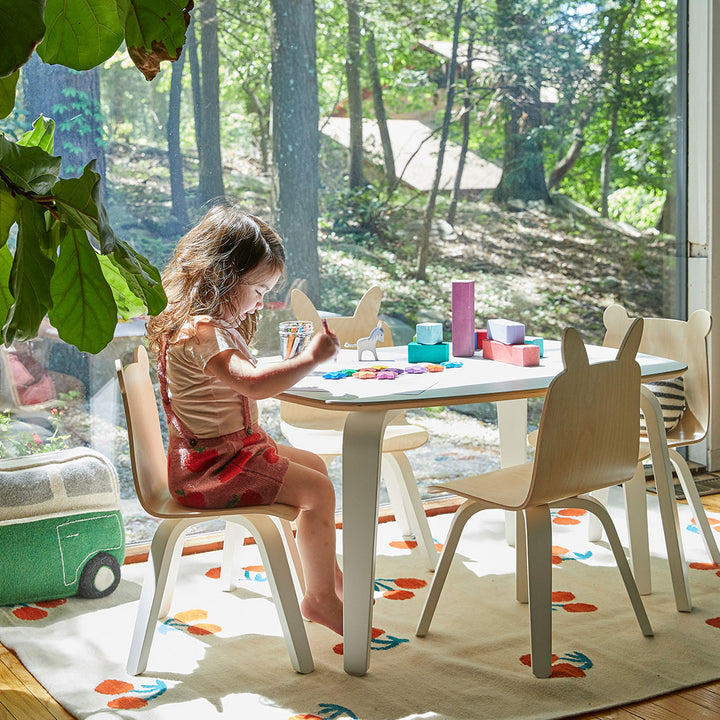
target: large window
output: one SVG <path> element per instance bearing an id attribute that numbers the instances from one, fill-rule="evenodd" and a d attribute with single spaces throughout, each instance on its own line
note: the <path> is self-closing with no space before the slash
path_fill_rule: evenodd
<path id="1" fill-rule="evenodd" d="M 449 334 L 451 280 L 474 279 L 477 325 L 495 316 L 524 322 L 528 334 L 556 338 L 567 324 L 578 328 L 587 342 L 601 342 L 603 308 L 618 301 L 636 315 L 680 316 L 685 308 L 684 232 L 677 234 L 685 184 L 678 173 L 685 147 L 677 127 L 686 110 L 679 102 L 677 48 L 686 21 L 673 1 L 627 0 L 617 3 L 502 0 L 407 4 L 320 0 L 314 3 L 238 3 L 203 0 L 197 2 L 181 59 L 148 84 L 120 51 L 100 68 L 80 73 L 34 61 L 22 68 L 15 112 L 0 123 L 3 133 L 17 139 L 41 112 L 56 121 L 55 152 L 63 157 L 63 176 L 77 176 L 88 159 L 97 156 L 110 223 L 118 234 L 161 269 L 178 239 L 218 194 L 230 195 L 250 210 L 275 222 L 288 239 L 290 282 L 264 309 L 256 345 L 261 356 L 278 353 L 277 322 L 288 318 L 287 291 L 298 284 L 326 311 L 348 316 L 367 288 L 377 283 L 383 290 L 382 312 L 398 345 L 411 341 L 418 321 L 443 322 Z M 62 445 L 88 444 L 112 458 L 120 475 L 129 542 L 148 539 L 150 523 L 135 502 L 114 365 L 116 356 L 126 361 L 142 336 L 143 319 L 119 322 L 114 341 L 99 354 L 80 353 L 45 326 L 39 338 L 3 351 L 4 414 L 2 452 L 6 455 Z M 408 420 L 428 428 L 430 442 L 408 454 L 420 486 L 497 466 L 499 457 L 494 406 L 410 411 Z M 270 6 L 308 7 L 304 19 L 315 27 L 316 68 L 298 69 L 271 51 L 270 32 L 290 32 L 270 15 Z M 315 149 L 300 148 L 273 108 L 294 108 L 314 93 L 288 91 L 288 79 L 317 82 L 315 114 L 321 131 Z M 295 156 L 309 153 L 317 166 L 317 229 L 290 209 L 316 206 L 306 175 L 283 177 Z M 278 401 L 262 402 L 263 423 L 281 442 Z M 17 361 L 43 387 L 28 397 Z M 340 466 L 336 460 L 329 470 L 340 488 Z M 531 404 L 530 424 L 539 418 L 540 402 Z"/>

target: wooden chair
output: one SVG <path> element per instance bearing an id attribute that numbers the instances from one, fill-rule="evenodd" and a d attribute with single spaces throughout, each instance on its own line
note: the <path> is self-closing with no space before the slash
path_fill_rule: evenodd
<path id="1" fill-rule="evenodd" d="M 711 315 L 705 310 L 696 310 L 687 321 L 661 318 L 645 318 L 643 333 L 639 348 L 641 352 L 677 360 L 686 364 L 688 369 L 683 373 L 686 408 L 678 424 L 666 433 L 669 458 L 674 467 L 686 498 L 691 506 L 708 552 L 714 563 L 720 564 L 720 552 L 687 463 L 677 448 L 700 442 L 706 437 L 708 429 L 710 400 L 707 339 L 711 328 Z M 628 520 L 635 577 L 643 595 L 651 592 L 647 520 L 647 511 L 628 515 Z M 610 305 L 604 312 L 603 320 L 606 330 L 603 345 L 616 348 L 633 320 L 621 305 Z M 636 496 L 645 507 L 645 478 L 643 462 L 651 456 L 647 436 L 640 439 L 636 477 L 631 485 L 635 486 Z M 590 540 L 600 539 L 600 529 L 595 522 L 590 526 Z"/>
<path id="2" fill-rule="evenodd" d="M 186 529 L 203 521 L 222 519 L 227 522 L 221 573 L 221 584 L 225 590 L 233 590 L 238 573 L 235 566 L 235 546 L 241 546 L 245 528 L 252 534 L 259 548 L 281 624 L 293 668 L 300 673 L 312 672 L 314 667 L 283 539 L 274 520 L 279 521 L 295 562 L 298 578 L 303 579 L 289 522 L 297 517 L 297 508 L 281 504 L 224 509 L 196 509 L 176 504 L 168 489 L 167 465 L 154 390 L 150 377 L 148 356 L 144 346 L 137 346 L 134 356 L 135 361 L 124 368 L 120 360 L 115 363 L 126 415 L 133 475 L 138 498 L 146 513 L 161 520 L 152 540 L 146 576 L 143 585 L 126 670 L 133 676 L 145 671 L 158 619 L 168 616 Z"/>
<path id="3" fill-rule="evenodd" d="M 586 493 L 592 490 L 630 481 L 637 465 L 640 370 L 634 359 L 642 331 L 642 320 L 636 320 L 625 338 L 614 361 L 590 365 L 580 335 L 571 327 L 563 333 L 562 355 L 565 369 L 551 383 L 546 396 L 539 428 L 535 461 L 435 486 L 436 491 L 451 492 L 467 499 L 455 513 L 416 631 L 420 637 L 427 633 L 462 530 L 469 517 L 484 509 L 501 508 L 520 513 L 524 522 L 517 522 L 517 597 L 520 602 L 529 602 L 532 670 L 536 677 L 549 677 L 551 673 L 552 571 L 550 507 L 580 507 L 596 514 L 604 526 L 639 624 L 645 637 L 653 634 L 639 593 L 613 523 L 604 506 Z"/>
<path id="4" fill-rule="evenodd" d="M 415 538 L 429 569 L 434 569 L 437 559 L 437 553 L 417 485 L 406 451 L 420 447 L 427 442 L 428 434 L 425 429 L 408 423 L 401 410 L 387 426 L 383 441 L 382 474 L 400 531 L 408 539 Z M 342 454 L 342 436 L 347 413 L 315 409 L 284 401 L 280 402 L 281 430 L 291 445 L 319 454 L 328 466 L 332 460 Z M 381 289 L 374 285 L 365 293 L 352 317 L 326 317 L 329 329 L 337 335 L 341 345 L 356 342 L 358 338 L 368 336 L 377 323 L 381 299 Z M 309 298 L 299 288 L 291 292 L 290 302 L 296 319 L 312 321 L 316 330 L 322 327 L 320 315 Z M 378 343 L 378 347 L 393 346 L 391 329 L 383 322 L 384 340 Z"/>

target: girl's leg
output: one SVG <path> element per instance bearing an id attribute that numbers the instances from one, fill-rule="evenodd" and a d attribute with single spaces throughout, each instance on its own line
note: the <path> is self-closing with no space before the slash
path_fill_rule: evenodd
<path id="1" fill-rule="evenodd" d="M 301 609 L 307 619 L 318 622 L 341 634 L 343 625 L 342 614 L 342 602 L 336 590 L 339 581 L 341 586 L 341 575 L 336 563 L 335 522 L 335 493 L 322 461 L 319 457 L 305 451 L 279 446 L 278 451 L 291 461 L 277 501 L 300 508 L 297 520 L 297 540 L 305 578 L 306 590 Z"/>

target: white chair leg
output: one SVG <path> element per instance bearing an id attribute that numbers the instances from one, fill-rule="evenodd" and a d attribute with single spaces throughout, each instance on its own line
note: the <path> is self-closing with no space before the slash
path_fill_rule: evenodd
<path id="1" fill-rule="evenodd" d="M 142 587 L 127 663 L 127 672 L 131 675 L 138 675 L 145 671 L 152 642 L 155 632 L 158 618 L 167 616 L 171 602 L 185 530 L 193 523 L 185 520 L 165 520 L 160 523 L 154 534 L 149 553 L 148 564 Z"/>
<path id="2" fill-rule="evenodd" d="M 271 517 L 263 515 L 234 516 L 229 522 L 241 524 L 249 530 L 255 538 L 265 570 L 282 628 L 292 666 L 299 673 L 311 673 L 314 669 L 313 660 L 297 598 L 296 591 L 281 534 Z"/>
<path id="3" fill-rule="evenodd" d="M 225 531 L 221 564 L 220 585 L 222 591 L 232 591 L 236 589 L 239 572 L 236 566 L 238 558 L 238 549 L 243 546 L 245 533 L 244 529 L 236 523 L 226 521 L 225 526 Z"/>
<path id="4" fill-rule="evenodd" d="M 292 563 L 292 567 L 299 592 L 299 600 L 301 600 L 305 593 L 306 587 L 302 563 L 297 545 L 290 521 L 286 520 L 280 519 L 279 524 L 286 552 Z"/>
<path id="5" fill-rule="evenodd" d="M 528 592 L 530 618 L 531 666 L 533 674 L 540 679 L 550 677 L 552 670 L 551 644 L 552 632 L 552 538 L 549 507 L 545 505 L 532 508 L 526 508 L 523 512 L 527 542 Z"/>
<path id="6" fill-rule="evenodd" d="M 516 558 L 516 601 L 523 604 L 528 604 L 528 575 L 527 540 L 525 530 L 525 524 L 520 517 L 518 520 L 519 512 L 513 512 L 516 517 L 514 524 L 516 531 L 516 540 L 515 544 Z"/>
<path id="7" fill-rule="evenodd" d="M 669 448 L 669 459 L 675 468 L 686 498 L 693 510 L 696 522 L 700 530 L 706 548 L 713 562 L 720 565 L 720 552 L 717 545 L 715 536 L 709 524 L 705 510 L 689 469 L 685 460 L 674 448 Z"/>
<path id="8" fill-rule="evenodd" d="M 594 498 L 588 495 L 557 503 L 552 503 L 551 507 L 578 507 L 586 510 L 594 514 L 602 525 L 609 542 L 639 625 L 644 636 L 649 637 L 654 634 L 637 586 L 613 522 L 606 508 Z"/>
<path id="9" fill-rule="evenodd" d="M 623 488 L 626 510 L 626 523 L 629 541 L 631 565 L 637 586 L 641 595 L 649 595 L 652 591 L 647 504 L 645 473 L 643 463 L 639 462 L 636 467 L 636 471 L 631 480 L 623 484 Z"/>
<path id="10" fill-rule="evenodd" d="M 591 514 L 588 523 L 588 542 L 599 542 L 602 538 L 602 524 L 595 515 Z M 610 488 L 604 488 L 602 489 L 593 491 L 591 495 L 604 505 L 607 505 L 609 497 Z"/>
<path id="11" fill-rule="evenodd" d="M 416 635 L 422 637 L 427 634 L 432 619 L 459 540 L 466 523 L 470 517 L 486 507 L 480 503 L 467 499 L 455 512 L 437 565 L 430 585 L 416 630 Z"/>
<path id="12" fill-rule="evenodd" d="M 434 570 L 438 559 L 438 555 L 423 504 L 409 460 L 403 451 L 382 454 L 382 472 L 392 504 L 396 519 L 402 514 L 401 526 L 414 535 L 429 570 Z"/>

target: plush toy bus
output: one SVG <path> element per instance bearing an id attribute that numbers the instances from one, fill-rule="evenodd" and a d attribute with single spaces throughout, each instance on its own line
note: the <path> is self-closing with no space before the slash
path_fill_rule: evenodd
<path id="1" fill-rule="evenodd" d="M 76 448 L 0 461 L 0 605 L 56 599 L 78 594 L 87 598 L 99 598 L 111 594 L 120 582 L 120 570 L 125 554 L 125 533 L 119 506 L 119 484 L 115 468 L 104 456 L 88 448 Z"/>

